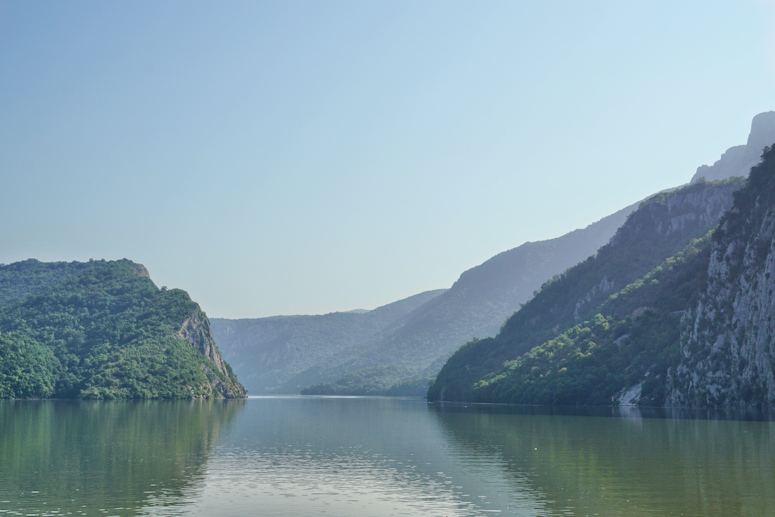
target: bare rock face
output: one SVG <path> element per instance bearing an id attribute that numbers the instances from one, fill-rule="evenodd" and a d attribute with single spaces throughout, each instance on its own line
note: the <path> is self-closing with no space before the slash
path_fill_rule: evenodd
<path id="1" fill-rule="evenodd" d="M 746 144 L 729 148 L 712 166 L 704 165 L 700 166 L 690 182 L 694 183 L 704 177 L 708 181 L 724 179 L 734 176 L 747 176 L 750 168 L 759 163 L 764 147 L 771 146 L 775 143 L 775 110 L 756 115 L 753 119 L 750 133 Z"/>
<path id="2" fill-rule="evenodd" d="M 643 206 L 634 214 L 627 221 L 616 233 L 610 241 L 611 246 L 628 246 L 653 234 L 660 236 L 659 240 L 667 238 L 677 238 L 681 235 L 691 234 L 699 231 L 704 232 L 712 228 L 732 205 L 732 193 L 741 187 L 739 182 L 729 182 L 713 188 L 703 188 L 699 185 L 681 189 L 675 192 L 659 194 L 651 198 L 649 203 Z"/>
<path id="3" fill-rule="evenodd" d="M 148 270 L 143 265 L 139 264 L 133 264 L 132 267 L 134 271 L 138 276 L 150 279 L 150 275 Z"/>
<path id="4" fill-rule="evenodd" d="M 753 170 L 748 185 L 741 193 L 730 213 L 722 220 L 714 240 L 707 272 L 707 286 L 695 308 L 684 316 L 681 343 L 682 361 L 668 381 L 668 405 L 717 406 L 756 406 L 775 403 L 775 192 L 775 152 L 767 151 L 764 163 Z"/>
<path id="5" fill-rule="evenodd" d="M 221 398 L 242 398 L 246 397 L 246 391 L 236 380 L 226 365 L 215 343 L 211 330 L 209 320 L 201 310 L 195 310 L 183 323 L 177 335 L 187 341 L 214 365 L 219 375 L 212 371 L 207 365 L 203 363 L 203 369 Z"/>

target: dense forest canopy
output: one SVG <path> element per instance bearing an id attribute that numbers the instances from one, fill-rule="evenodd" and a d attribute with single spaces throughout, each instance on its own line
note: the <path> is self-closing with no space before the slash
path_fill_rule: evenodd
<path id="1" fill-rule="evenodd" d="M 182 290 L 155 287 L 144 267 L 127 260 L 60 263 L 47 264 L 30 260 L 0 267 L 0 397 L 85 398 L 109 399 L 120 398 L 181 398 L 242 397 L 245 392 L 228 366 L 222 370 L 180 334 L 182 326 L 190 318 L 206 319 L 198 305 Z"/>

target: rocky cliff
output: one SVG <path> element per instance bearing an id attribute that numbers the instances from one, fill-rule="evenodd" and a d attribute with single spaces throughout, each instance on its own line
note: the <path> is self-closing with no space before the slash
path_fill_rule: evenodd
<path id="1" fill-rule="evenodd" d="M 223 359 L 221 353 L 216 345 L 207 316 L 197 307 L 183 323 L 177 335 L 184 339 L 213 364 L 219 375 L 212 371 L 206 363 L 202 363 L 202 369 L 206 374 L 221 398 L 242 398 L 246 396 L 246 389 L 239 383 L 227 381 L 235 376 Z M 224 377 L 227 382 L 222 381 Z"/>
<path id="2" fill-rule="evenodd" d="M 695 182 L 704 177 L 707 181 L 724 179 L 734 176 L 746 176 L 751 168 L 759 163 L 763 149 L 775 142 L 775 110 L 756 115 L 752 121 L 750 133 L 746 144 L 729 148 L 712 166 L 704 165 L 700 166 L 691 181 Z"/>
<path id="3" fill-rule="evenodd" d="M 670 377 L 668 405 L 696 405 L 725 406 L 775 404 L 775 150 L 768 149 L 761 164 L 752 169 L 747 186 L 736 197 L 734 207 L 721 222 L 714 238 L 707 273 L 707 284 L 698 303 L 684 318 L 684 327 L 681 337 L 682 360 Z"/>
<path id="4" fill-rule="evenodd" d="M 608 246 L 600 250 L 597 256 L 570 270 L 546 287 L 509 320 L 495 339 L 472 342 L 458 350 L 442 370 L 428 394 L 430 399 L 529 404 L 599 404 L 734 407 L 757 407 L 775 404 L 775 150 L 766 147 L 762 162 L 752 169 L 746 182 L 739 178 L 709 184 L 701 182 L 653 199 L 633 214 Z M 658 259 L 662 260 L 643 275 L 637 272 Z"/>

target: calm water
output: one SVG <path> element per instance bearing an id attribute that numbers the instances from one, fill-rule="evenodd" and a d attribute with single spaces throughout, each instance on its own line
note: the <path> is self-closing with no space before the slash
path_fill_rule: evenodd
<path id="1" fill-rule="evenodd" d="M 583 411 L 428 404 L 419 400 L 368 398 L 320 398 L 288 397 L 226 402 L 117 402 L 0 401 L 0 515 L 177 515 L 360 516 L 405 515 L 419 516 L 554 515 L 775 515 L 775 423 L 744 416 L 675 413 L 671 419 L 637 411 L 587 410 Z"/>

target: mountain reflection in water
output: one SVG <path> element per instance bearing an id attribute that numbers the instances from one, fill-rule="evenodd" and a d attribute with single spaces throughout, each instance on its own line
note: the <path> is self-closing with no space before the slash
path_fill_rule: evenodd
<path id="1" fill-rule="evenodd" d="M 201 489 L 206 464 L 221 433 L 244 406 L 244 401 L 129 401 L 123 402 L 79 401 L 0 401 L 0 512 L 47 515 L 131 515 L 160 501 L 170 504 L 189 499 L 191 493 Z"/>
<path id="2" fill-rule="evenodd" d="M 637 409 L 520 407 L 431 404 L 413 399 L 297 397 L 264 397 L 232 402 L 0 402 L 0 513 L 138 515 L 390 516 L 577 515 L 775 515 L 775 430 L 769 416 L 752 413 L 642 411 Z"/>
<path id="3" fill-rule="evenodd" d="M 515 484 L 522 484 L 527 480 L 533 488 L 546 496 L 548 510 L 553 514 L 592 515 L 775 515 L 775 425 L 770 414 L 757 411 L 616 408 L 568 408 L 442 405 L 436 405 L 435 412 L 458 456 L 488 457 L 492 463 L 500 465 L 504 476 L 513 478 Z"/>

